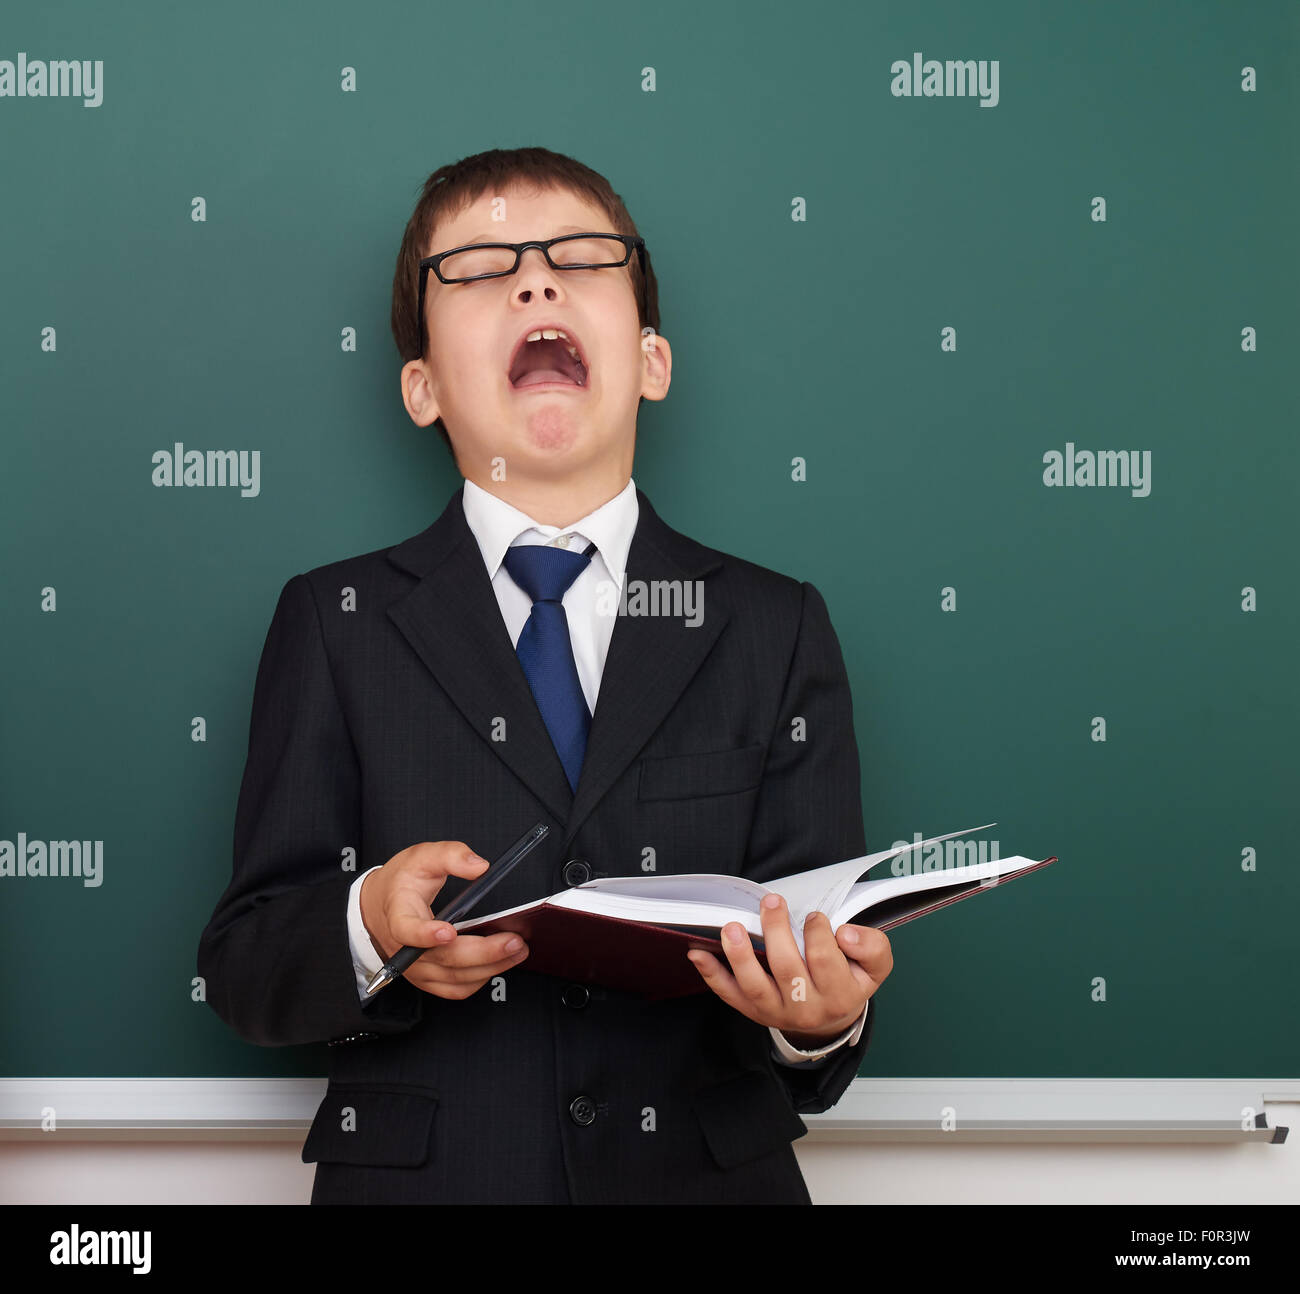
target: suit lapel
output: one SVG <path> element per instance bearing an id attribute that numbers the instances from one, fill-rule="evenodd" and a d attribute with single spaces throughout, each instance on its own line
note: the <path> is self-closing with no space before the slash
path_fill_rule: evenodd
<path id="1" fill-rule="evenodd" d="M 430 528 L 389 551 L 389 561 L 420 578 L 415 588 L 388 607 L 388 615 L 471 726 L 565 828 L 565 846 L 666 717 L 712 647 L 727 620 L 714 580 L 704 595 L 704 621 L 695 628 L 672 616 L 632 614 L 622 605 L 612 636 L 576 793 L 572 792 L 512 645 L 478 545 L 464 517 L 460 489 Z M 624 591 L 660 581 L 695 581 L 721 565 L 721 556 L 666 526 L 638 489 L 638 522 L 628 554 Z"/>
<path id="2" fill-rule="evenodd" d="M 704 596 L 705 616 L 697 628 L 669 615 L 626 614 L 621 606 L 604 668 L 584 761 L 566 831 L 566 844 L 663 722 L 711 650 L 727 620 L 714 579 Z M 650 587 L 652 581 L 695 581 L 721 565 L 721 556 L 668 528 L 654 511 L 644 493 L 637 491 L 639 513 L 625 571 L 625 602 L 632 602 L 631 590 Z"/>

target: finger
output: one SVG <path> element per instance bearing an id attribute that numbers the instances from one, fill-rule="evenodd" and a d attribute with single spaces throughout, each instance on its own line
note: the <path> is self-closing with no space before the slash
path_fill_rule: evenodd
<path id="1" fill-rule="evenodd" d="M 876 985 L 859 965 L 849 959 L 840 947 L 828 917 L 821 913 L 813 913 L 805 924 L 805 947 L 808 964 L 815 983 L 815 999 L 828 1020 L 844 1020 L 856 1018 L 861 1012 L 865 999 L 875 991 Z"/>
<path id="2" fill-rule="evenodd" d="M 850 969 L 857 964 L 850 961 L 841 947 L 828 917 L 823 913 L 815 912 L 807 919 L 804 930 L 805 952 L 808 968 L 818 992 L 823 995 L 847 1001 L 858 996 L 856 986 L 858 982 Z"/>
<path id="3" fill-rule="evenodd" d="M 492 975 L 475 974 L 473 978 L 459 981 L 445 980 L 422 977 L 411 980 L 416 987 L 428 994 L 446 1000 L 464 1000 L 479 991 L 493 979 Z"/>
<path id="4" fill-rule="evenodd" d="M 396 856 L 394 861 L 400 860 L 393 883 L 393 890 L 411 888 L 421 896 L 427 909 L 441 891 L 447 878 L 453 876 L 465 879 L 475 879 L 490 867 L 489 861 L 474 853 L 464 842 L 454 841 L 422 842 L 409 848 Z"/>
<path id="5" fill-rule="evenodd" d="M 401 944 L 428 948 L 449 944 L 458 937 L 455 929 L 448 923 L 434 918 L 422 889 L 404 886 L 395 889 L 389 899 L 387 918 L 390 934 Z"/>
<path id="6" fill-rule="evenodd" d="M 760 915 L 762 924 L 767 965 L 783 1003 L 793 1000 L 806 1001 L 812 988 L 811 977 L 795 938 L 785 900 L 778 895 L 766 895 L 760 905 Z M 798 980 L 803 982 L 802 994 Z"/>
<path id="7" fill-rule="evenodd" d="M 439 841 L 435 842 L 424 842 L 412 850 L 411 870 L 417 875 L 432 877 L 452 875 L 468 879 L 477 877 L 490 866 L 489 861 L 476 853 L 462 841 Z"/>
<path id="8" fill-rule="evenodd" d="M 722 930 L 722 946 L 735 981 L 741 993 L 761 1013 L 768 1014 L 781 1009 L 784 999 L 774 981 L 757 960 L 749 934 L 739 922 L 729 922 Z"/>
<path id="9" fill-rule="evenodd" d="M 720 999 L 749 1018 L 755 1019 L 754 1007 L 741 991 L 734 978 L 717 958 L 704 950 L 692 950 L 687 955 L 700 973 L 706 984 Z"/>
<path id="10" fill-rule="evenodd" d="M 846 955 L 878 985 L 889 975 L 893 967 L 892 947 L 887 936 L 883 931 L 870 927 L 845 924 L 837 932 L 837 942 Z"/>
<path id="11" fill-rule="evenodd" d="M 435 959 L 438 955 L 436 951 L 423 956 L 414 963 L 406 973 L 413 983 L 427 991 L 435 986 L 444 985 L 451 986 L 484 983 L 496 976 L 503 974 L 526 959 L 530 950 L 524 945 L 514 953 L 498 961 L 462 966 L 448 966 Z"/>
<path id="12" fill-rule="evenodd" d="M 526 949 L 527 945 L 520 935 L 510 932 L 504 932 L 488 936 L 459 934 L 452 944 L 431 948 L 421 956 L 420 960 L 448 967 L 461 968 L 483 968 L 514 957 L 522 949 Z"/>
<path id="13" fill-rule="evenodd" d="M 845 928 L 841 926 L 841 931 L 837 933 L 837 942 L 845 953 L 850 971 L 861 992 L 869 997 L 875 994 L 883 980 L 885 974 L 875 977 L 852 955 L 855 950 L 860 950 L 860 946 L 852 941 L 852 932 L 841 939 L 841 933 Z M 866 928 L 856 927 L 855 932 L 859 934 Z"/>
<path id="14" fill-rule="evenodd" d="M 451 943 L 457 935 L 453 927 L 433 914 L 432 905 L 450 874 L 469 879 L 480 875 L 490 865 L 461 842 L 435 842 L 411 847 L 410 859 L 392 885 L 389 903 L 389 929 L 407 944 L 425 947 Z M 414 922 L 414 937 L 400 935 L 396 925 L 397 920 Z"/>

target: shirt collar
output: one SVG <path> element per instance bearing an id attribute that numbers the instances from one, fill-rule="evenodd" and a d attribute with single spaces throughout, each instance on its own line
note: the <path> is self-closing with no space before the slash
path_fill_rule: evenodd
<path id="1" fill-rule="evenodd" d="M 630 478 L 621 491 L 586 516 L 563 528 L 542 524 L 469 480 L 465 479 L 462 500 L 465 518 L 480 548 L 490 579 L 494 579 L 507 549 L 522 535 L 533 530 L 547 541 L 561 534 L 575 534 L 595 544 L 609 574 L 621 590 L 628 554 L 639 513 L 635 482 Z"/>

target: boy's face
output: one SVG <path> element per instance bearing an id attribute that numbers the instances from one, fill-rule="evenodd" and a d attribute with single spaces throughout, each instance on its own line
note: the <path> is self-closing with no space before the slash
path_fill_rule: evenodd
<path id="1" fill-rule="evenodd" d="M 441 415 L 463 476 L 487 487 L 493 479 L 494 459 L 503 459 L 507 480 L 589 480 L 620 488 L 631 471 L 639 397 L 662 400 L 670 387 L 671 355 L 667 342 L 657 335 L 642 336 L 629 266 L 583 270 L 552 270 L 539 248 L 524 252 L 515 275 L 445 285 L 428 271 L 425 306 L 426 356 L 402 367 L 403 401 L 416 425 L 428 426 Z M 568 233 L 616 233 L 606 214 L 568 190 L 511 190 L 499 195 L 485 194 L 454 218 L 436 226 L 426 256 L 472 243 L 540 241 Z M 540 327 L 561 328 L 576 345 L 587 365 L 584 385 L 513 385 L 510 372 L 520 338 Z"/>

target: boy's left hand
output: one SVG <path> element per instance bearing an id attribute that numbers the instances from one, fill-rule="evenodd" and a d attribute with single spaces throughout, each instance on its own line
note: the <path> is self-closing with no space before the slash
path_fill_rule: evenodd
<path id="1" fill-rule="evenodd" d="M 833 931 L 828 917 L 814 912 L 805 923 L 804 939 L 807 961 L 800 957 L 783 898 L 769 894 L 760 908 L 769 974 L 758 961 L 746 929 L 734 921 L 722 929 L 722 942 L 732 973 L 712 954 L 696 950 L 687 954 L 713 993 L 753 1021 L 781 1031 L 795 1047 L 808 1051 L 846 1031 L 859 1019 L 865 1004 L 892 970 L 892 953 L 888 937 L 876 928 L 846 924 Z"/>

